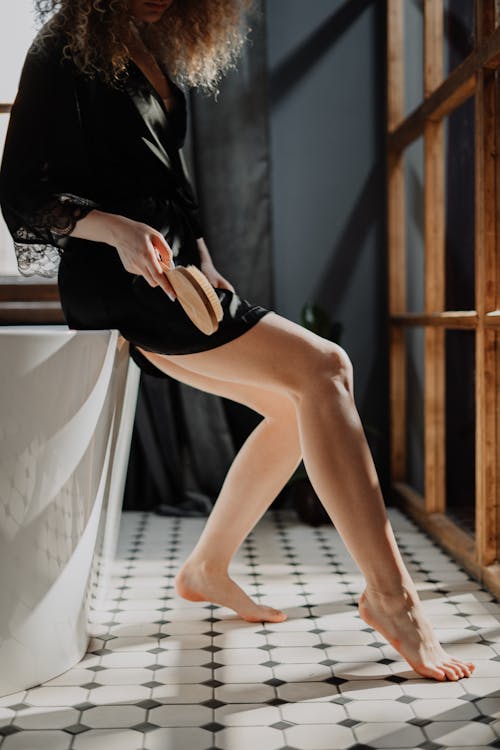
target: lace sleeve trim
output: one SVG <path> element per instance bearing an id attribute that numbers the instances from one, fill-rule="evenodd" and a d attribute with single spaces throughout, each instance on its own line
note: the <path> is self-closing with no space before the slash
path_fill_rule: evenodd
<path id="1" fill-rule="evenodd" d="M 20 225 L 15 229 L 16 239 L 37 242 L 42 236 L 45 240 L 48 233 L 56 238 L 59 235 L 67 235 L 72 232 L 78 220 L 98 206 L 95 202 L 69 193 L 60 193 L 52 196 L 50 202 L 41 208 L 32 209 L 28 216 L 20 216 Z"/>
<path id="2" fill-rule="evenodd" d="M 56 276 L 65 238 L 72 232 L 77 222 L 91 211 L 98 206 L 94 201 L 69 193 L 60 193 L 52 196 L 49 203 L 30 212 L 28 216 L 19 216 L 12 233 L 19 271 L 27 277 L 35 274 L 47 277 Z"/>
<path id="3" fill-rule="evenodd" d="M 14 241 L 14 248 L 17 259 L 18 269 L 23 276 L 28 276 L 39 275 L 45 277 L 51 278 L 57 275 L 60 259 L 60 252 L 58 248 L 52 245 L 44 244 L 22 244 Z"/>

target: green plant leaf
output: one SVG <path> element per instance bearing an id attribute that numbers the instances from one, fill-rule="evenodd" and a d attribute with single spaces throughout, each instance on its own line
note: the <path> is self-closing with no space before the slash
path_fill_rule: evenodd
<path id="1" fill-rule="evenodd" d="M 328 340 L 338 343 L 343 329 L 343 324 L 339 321 L 332 321 L 328 313 L 320 305 L 310 302 L 306 302 L 301 311 L 301 324 L 307 329 Z"/>

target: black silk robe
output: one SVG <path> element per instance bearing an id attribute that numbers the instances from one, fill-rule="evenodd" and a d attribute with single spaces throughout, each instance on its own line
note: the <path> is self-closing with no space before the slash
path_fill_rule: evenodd
<path id="1" fill-rule="evenodd" d="M 144 206 L 144 201 L 153 198 L 174 198 L 188 220 L 197 238 L 202 234 L 196 202 L 177 150 L 183 145 L 186 129 L 186 104 L 183 92 L 172 83 L 176 100 L 174 112 L 167 112 L 161 99 L 134 63 L 130 61 L 127 79 L 116 89 L 97 80 L 81 76 L 69 60 L 63 60 L 61 42 L 49 38 L 38 51 L 32 46 L 24 64 L 17 96 L 12 110 L 0 175 L 0 199 L 5 220 L 14 239 L 21 273 L 55 275 L 59 253 L 66 245 L 65 235 L 71 231 L 76 220 L 93 208 L 118 213 L 127 211 L 131 218 L 151 218 L 151 206 Z"/>
<path id="2" fill-rule="evenodd" d="M 143 277 L 126 272 L 114 247 L 69 236 L 76 222 L 94 208 L 144 222 L 161 232 L 172 248 L 176 264 L 201 264 L 196 239 L 202 236 L 198 206 L 182 162 L 181 151 L 186 132 L 186 101 L 183 91 L 171 81 L 176 105 L 168 112 L 154 87 L 131 60 L 127 76 L 117 87 L 81 75 L 72 62 L 63 58 L 61 41 L 50 38 L 28 52 L 11 115 L 0 174 L 0 201 L 4 217 L 14 240 L 20 271 L 28 276 L 34 273 L 51 277 L 57 273 L 62 307 L 69 327 L 79 329 L 117 328 L 131 343 L 159 353 L 182 354 L 214 348 L 242 334 L 269 310 L 253 305 L 228 290 L 216 289 L 225 313 L 217 332 L 208 337 L 193 326 L 178 302 L 172 303 L 160 287 L 151 288 Z M 132 346 L 131 353 L 143 369 L 152 369 Z"/>

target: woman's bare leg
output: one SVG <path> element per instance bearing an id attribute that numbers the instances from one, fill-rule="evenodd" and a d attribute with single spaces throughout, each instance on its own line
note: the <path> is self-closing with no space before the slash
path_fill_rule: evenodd
<path id="1" fill-rule="evenodd" d="M 277 622 L 286 619 L 286 614 L 271 607 L 257 604 L 228 576 L 228 569 L 231 559 L 247 535 L 268 508 L 300 462 L 301 455 L 295 408 L 291 400 L 260 388 L 221 381 L 191 372 L 170 361 L 168 357 L 140 350 L 160 369 L 180 381 L 204 391 L 243 403 L 264 416 L 235 457 L 197 544 L 178 572 L 175 581 L 177 593 L 184 598 L 196 601 L 209 601 L 232 608 L 245 620 L 256 622 L 268 621 Z"/>
<path id="2" fill-rule="evenodd" d="M 271 312 L 243 335 L 216 349 L 194 354 L 170 356 L 170 360 L 190 370 L 226 381 L 263 387 L 293 399 L 297 412 L 300 439 L 305 465 L 316 492 L 365 577 L 367 585 L 359 603 L 360 615 L 383 635 L 420 674 L 438 679 L 458 679 L 471 673 L 473 666 L 452 658 L 443 651 L 423 613 L 416 589 L 402 560 L 385 508 L 376 472 L 351 391 L 351 363 L 342 348 Z"/>

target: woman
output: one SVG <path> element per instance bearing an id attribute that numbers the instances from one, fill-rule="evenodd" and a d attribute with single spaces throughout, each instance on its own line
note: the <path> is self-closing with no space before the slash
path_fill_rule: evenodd
<path id="1" fill-rule="evenodd" d="M 244 9 L 237 0 L 40 0 L 40 8 L 55 7 L 57 12 L 42 29 L 27 56 L 9 126 L 1 175 L 2 209 L 15 243 L 21 270 L 49 275 L 57 268 L 62 305 L 68 325 L 74 328 L 117 328 L 130 342 L 132 356 L 144 370 L 175 378 L 198 388 L 245 404 L 265 416 L 236 457 L 198 543 L 175 577 L 177 594 L 191 600 L 206 600 L 234 609 L 245 621 L 284 621 L 285 613 L 253 602 L 228 574 L 230 559 L 302 459 L 316 491 L 367 581 L 358 604 L 362 620 L 378 630 L 421 675 L 441 680 L 469 677 L 475 667 L 446 655 L 423 614 L 416 590 L 404 565 L 385 511 L 378 479 L 353 398 L 353 370 L 346 351 L 270 311 L 241 299 L 215 268 L 202 235 L 195 199 L 179 157 L 186 126 L 185 98 L 179 83 L 215 90 L 220 73 L 232 65 L 243 42 Z M 209 338 L 197 330 L 183 312 L 159 264 L 159 259 L 200 266 L 214 286 L 225 312 L 219 330 Z"/>

